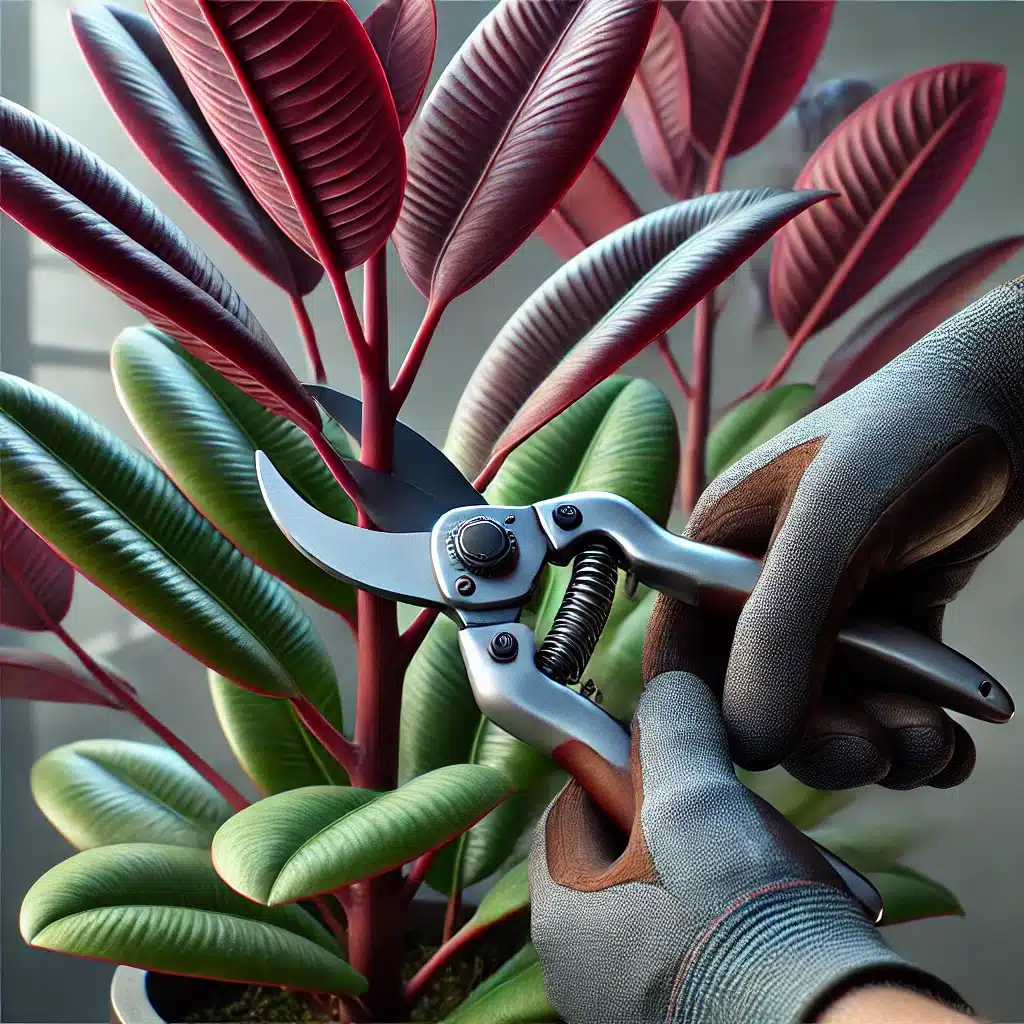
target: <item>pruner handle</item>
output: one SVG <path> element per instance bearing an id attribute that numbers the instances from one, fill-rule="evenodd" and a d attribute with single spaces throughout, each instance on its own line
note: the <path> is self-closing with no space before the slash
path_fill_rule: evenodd
<path id="1" fill-rule="evenodd" d="M 576 779 L 602 811 L 628 836 L 634 827 L 635 807 L 631 770 L 631 736 L 624 726 L 594 703 L 548 676 L 537 667 L 533 629 L 521 623 L 469 627 L 459 632 L 460 647 L 473 693 L 482 713 L 499 726 L 545 754 Z M 869 880 L 819 844 L 818 849 L 871 920 L 878 924 L 882 915 L 882 898 Z"/>

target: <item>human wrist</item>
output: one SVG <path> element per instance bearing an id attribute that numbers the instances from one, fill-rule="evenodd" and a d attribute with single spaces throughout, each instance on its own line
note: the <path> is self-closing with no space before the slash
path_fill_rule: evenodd
<path id="1" fill-rule="evenodd" d="M 693 947 L 680 967 L 670 1001 L 668 1019 L 675 1024 L 729 1024 L 741 1020 L 756 1020 L 765 1024 L 788 1024 L 819 1019 L 820 1013 L 852 988 L 872 984 L 894 984 L 925 994 L 959 1010 L 970 1010 L 954 990 L 940 980 L 904 961 L 885 944 L 875 927 L 846 895 L 831 886 L 791 881 L 752 894 L 716 921 Z"/>
<path id="2" fill-rule="evenodd" d="M 888 1024 L 971 1024 L 976 1018 L 967 1016 L 943 1003 L 938 1002 L 913 990 L 891 985 L 868 984 L 845 992 L 822 1010 L 814 1024 L 873 1024 L 878 1021 L 884 1021 Z"/>

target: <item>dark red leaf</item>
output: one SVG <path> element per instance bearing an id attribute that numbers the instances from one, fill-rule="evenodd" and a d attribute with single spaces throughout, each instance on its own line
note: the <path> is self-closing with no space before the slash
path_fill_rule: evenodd
<path id="1" fill-rule="evenodd" d="M 640 65 L 623 102 L 622 111 L 631 128 L 646 169 L 663 191 L 681 201 L 692 196 L 697 182 L 703 175 L 703 159 L 692 143 L 689 130 L 690 111 L 688 102 L 686 59 L 680 27 L 673 14 L 663 7 L 659 12 L 654 29 Z"/>
<path id="2" fill-rule="evenodd" d="M 377 53 L 387 77 L 398 114 L 401 130 L 405 131 L 413 119 L 428 81 L 433 62 L 437 35 L 435 0 L 383 0 L 365 20 L 364 27 Z"/>
<path id="3" fill-rule="evenodd" d="M 758 201 L 748 203 L 708 225 L 663 257 L 594 325 L 528 399 L 496 443 L 485 476 L 519 444 L 665 332 L 733 272 L 787 221 L 830 194 L 821 192 L 794 192 L 761 189 Z M 615 241 L 628 247 L 628 233 L 643 224 L 646 218 L 624 228 Z M 718 193 L 706 198 L 713 199 L 732 194 Z"/>
<path id="4" fill-rule="evenodd" d="M 600 239 L 589 239 L 587 248 L 555 273 L 530 296 L 504 326 L 481 358 L 456 408 L 448 434 L 446 452 L 470 479 L 483 468 L 497 439 L 523 405 L 573 347 L 606 318 L 611 310 L 656 267 L 699 231 L 750 206 L 762 204 L 777 193 L 763 189 L 717 193 L 675 204 L 637 219 L 630 218 L 622 228 Z"/>
<path id="5" fill-rule="evenodd" d="M 404 150 L 396 110 L 382 66 L 361 22 L 344 0 L 252 0 L 224 3 L 213 0 L 146 0 L 146 5 L 214 133 L 257 199 L 292 241 L 329 268 L 343 271 L 361 264 L 383 246 L 398 216 L 404 182 Z"/>
<path id="6" fill-rule="evenodd" d="M 725 155 L 735 155 L 755 145 L 771 131 L 795 101 L 816 62 L 828 32 L 835 0 L 703 0 L 687 5 L 680 20 L 688 67 L 690 127 L 693 140 L 710 158 L 726 132 L 730 133 Z"/>
<path id="7" fill-rule="evenodd" d="M 317 408 L 244 302 L 201 250 L 129 182 L 66 134 L 26 109 L 0 97 L 0 176 L 0 209 L 96 278 L 198 357 L 271 410 L 319 430 L 322 422 Z"/>
<path id="8" fill-rule="evenodd" d="M 72 30 L 89 67 L 106 100 L 133 142 L 174 190 L 258 271 L 292 295 L 309 294 L 321 279 L 324 269 L 290 241 L 257 203 L 211 131 L 153 24 L 142 15 L 92 2 L 70 13 Z"/>
<path id="9" fill-rule="evenodd" d="M 536 234 L 562 259 L 570 259 L 589 245 L 640 216 L 642 212 L 629 194 L 599 158 L 595 156 L 569 190 L 538 228 Z"/>
<path id="10" fill-rule="evenodd" d="M 26 595 L 26 589 L 38 600 L 53 624 L 60 624 L 70 608 L 74 585 L 74 569 L 58 555 L 40 538 L 4 503 L 0 501 L 0 624 L 17 629 L 32 631 L 49 631 L 51 624 L 43 619 Z"/>
<path id="11" fill-rule="evenodd" d="M 1015 235 L 972 249 L 943 264 L 898 293 L 858 327 L 831 355 L 816 378 L 815 405 L 822 405 L 858 384 L 968 304 L 974 294 L 994 271 L 1024 248 L 1024 235 Z"/>
<path id="12" fill-rule="evenodd" d="M 438 310 L 493 271 L 534 232 L 590 161 L 615 118 L 647 42 L 658 8 L 645 0 L 503 0 L 480 23 L 442 75 L 409 134 L 409 182 L 394 239 L 408 277 Z"/>
<path id="13" fill-rule="evenodd" d="M 0 648 L 0 696 L 4 699 L 17 699 L 64 703 L 90 704 L 118 708 L 122 706 L 106 694 L 94 680 L 83 671 L 47 654 L 32 650 L 12 648 Z M 128 685 L 123 679 L 122 685 Z"/>
<path id="14" fill-rule="evenodd" d="M 998 113 L 1005 83 L 1005 69 L 995 64 L 955 64 L 918 71 L 892 84 L 864 103 L 835 130 L 812 156 L 797 180 L 797 187 L 835 189 L 842 198 L 814 210 L 782 231 L 775 243 L 771 272 L 771 298 L 775 318 L 792 340 L 793 349 L 841 315 L 872 288 L 917 244 L 958 192 L 982 151 Z"/>

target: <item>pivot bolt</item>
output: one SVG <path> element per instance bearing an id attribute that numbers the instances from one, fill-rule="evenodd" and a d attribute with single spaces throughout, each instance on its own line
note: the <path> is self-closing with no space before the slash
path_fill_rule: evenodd
<path id="1" fill-rule="evenodd" d="M 581 525 L 583 518 L 581 511 L 577 506 L 570 504 L 562 504 L 557 507 L 553 514 L 553 519 L 556 525 L 562 529 L 568 531 L 576 529 Z"/>
<path id="2" fill-rule="evenodd" d="M 491 638 L 488 648 L 491 658 L 500 663 L 507 663 L 516 659 L 518 652 L 518 641 L 512 633 L 502 631 L 496 634 Z"/>
<path id="3" fill-rule="evenodd" d="M 458 594 L 462 596 L 470 596 L 475 592 L 476 586 L 475 582 L 470 576 L 460 576 L 455 583 L 455 587 Z"/>
<path id="4" fill-rule="evenodd" d="M 453 530 L 448 539 L 449 551 L 470 574 L 484 577 L 505 576 L 514 568 L 517 555 L 517 544 L 514 534 L 499 522 L 487 516 L 477 516 L 462 522 Z"/>

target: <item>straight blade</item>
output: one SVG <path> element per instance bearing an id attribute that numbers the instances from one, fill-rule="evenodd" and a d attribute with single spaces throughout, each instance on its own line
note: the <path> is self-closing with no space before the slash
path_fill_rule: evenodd
<path id="1" fill-rule="evenodd" d="M 308 558 L 326 571 L 358 587 L 388 599 L 426 607 L 444 608 L 445 604 L 436 583 L 431 560 L 431 535 L 427 533 L 381 533 L 352 526 L 329 517 L 306 502 L 275 468 L 264 452 L 256 451 L 256 466 L 259 483 L 264 500 L 275 522 L 292 544 Z"/>

